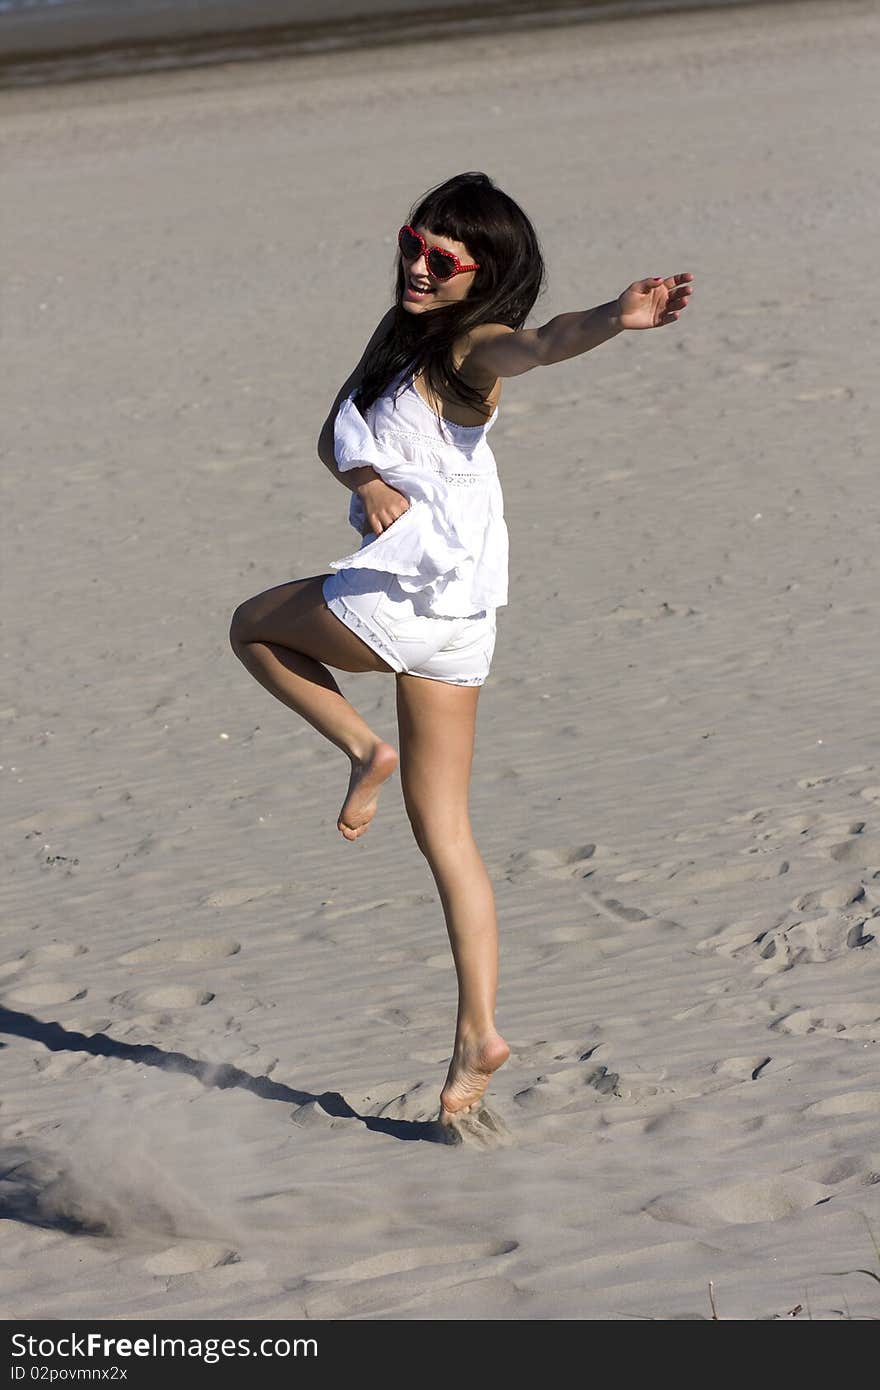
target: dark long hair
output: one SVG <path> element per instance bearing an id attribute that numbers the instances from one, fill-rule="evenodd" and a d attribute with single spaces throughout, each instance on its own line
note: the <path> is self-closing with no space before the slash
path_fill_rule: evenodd
<path id="1" fill-rule="evenodd" d="M 423 370 L 431 392 L 437 399 L 444 396 L 491 414 L 483 394 L 458 375 L 452 356 L 452 343 L 481 323 L 500 323 L 520 330 L 544 285 L 546 272 L 536 231 L 522 209 L 483 172 L 468 172 L 454 176 L 427 192 L 406 217 L 409 224 L 465 244 L 479 266 L 466 298 L 414 316 L 401 306 L 406 274 L 398 251 L 395 272 L 395 316 L 385 335 L 367 356 L 355 403 L 363 411 L 377 399 L 395 375 L 411 365 L 414 375 Z"/>

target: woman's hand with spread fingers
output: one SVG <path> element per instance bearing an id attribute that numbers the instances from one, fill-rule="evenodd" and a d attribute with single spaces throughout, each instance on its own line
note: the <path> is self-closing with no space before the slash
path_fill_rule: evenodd
<path id="1" fill-rule="evenodd" d="M 378 535 L 382 533 L 410 508 L 410 501 L 406 496 L 377 477 L 357 487 L 356 491 L 363 504 L 368 531 Z"/>
<path id="2" fill-rule="evenodd" d="M 618 316 L 621 327 L 625 329 L 643 329 L 661 326 L 674 322 L 687 305 L 692 288 L 693 274 L 685 272 L 665 278 L 653 277 L 634 282 L 618 297 Z"/>

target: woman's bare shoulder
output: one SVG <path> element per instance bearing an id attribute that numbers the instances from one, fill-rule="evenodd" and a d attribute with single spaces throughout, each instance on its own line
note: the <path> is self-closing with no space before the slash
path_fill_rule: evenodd
<path id="1" fill-rule="evenodd" d="M 514 332 L 509 326 L 498 323 L 485 323 L 476 326 L 456 340 L 453 346 L 453 355 L 456 367 L 465 381 L 482 391 L 486 396 L 495 394 L 496 385 L 500 384 L 500 379 L 493 373 L 488 373 L 480 366 L 476 349 L 495 338 Z"/>

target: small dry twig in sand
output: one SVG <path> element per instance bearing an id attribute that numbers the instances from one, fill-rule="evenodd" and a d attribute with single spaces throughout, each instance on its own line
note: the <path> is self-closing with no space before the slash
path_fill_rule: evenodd
<path id="1" fill-rule="evenodd" d="M 843 1271 L 826 1271 L 828 1277 L 846 1277 L 856 1274 L 863 1274 L 880 1285 L 880 1273 L 865 1268 L 858 1268 L 853 1270 Z M 867 1217 L 862 1213 L 879 1265 L 880 1265 L 880 1248 Z M 844 1297 L 844 1302 L 848 1319 L 852 1320 L 848 1305 Z"/>

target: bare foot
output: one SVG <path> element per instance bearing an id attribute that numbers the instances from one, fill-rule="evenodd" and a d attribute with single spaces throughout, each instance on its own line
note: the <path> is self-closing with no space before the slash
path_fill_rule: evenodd
<path id="1" fill-rule="evenodd" d="M 375 812 L 380 788 L 396 769 L 398 762 L 397 752 L 391 745 L 378 740 L 370 756 L 363 762 L 352 760 L 352 769 L 348 791 L 337 822 L 338 828 L 346 839 L 355 840 L 364 833 Z"/>
<path id="2" fill-rule="evenodd" d="M 445 1125 L 451 1124 L 455 1117 L 467 1112 L 482 1098 L 492 1074 L 508 1060 L 510 1053 L 509 1047 L 502 1037 L 494 1030 L 479 1038 L 462 1040 L 456 1043 L 452 1062 L 440 1097 L 441 1103 L 440 1122 Z"/>

